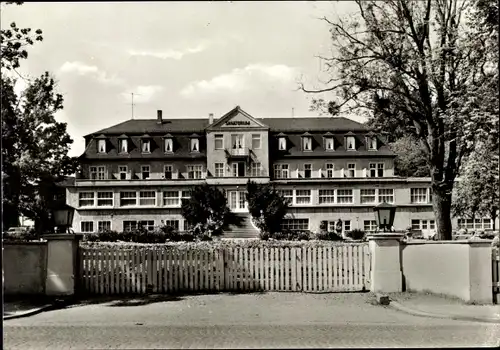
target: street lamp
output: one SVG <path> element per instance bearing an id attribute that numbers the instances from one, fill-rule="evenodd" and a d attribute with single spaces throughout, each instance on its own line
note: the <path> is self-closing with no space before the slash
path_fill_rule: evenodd
<path id="1" fill-rule="evenodd" d="M 384 202 L 374 207 L 375 214 L 378 226 L 378 227 L 383 229 L 383 232 L 386 232 L 386 230 L 391 228 L 393 225 L 396 208 L 396 206 Z"/>
<path id="2" fill-rule="evenodd" d="M 74 213 L 74 208 L 66 204 L 59 206 L 55 209 L 53 211 L 53 215 L 55 223 L 57 227 L 62 229 L 63 233 L 70 233 L 69 230 L 72 225 Z"/>

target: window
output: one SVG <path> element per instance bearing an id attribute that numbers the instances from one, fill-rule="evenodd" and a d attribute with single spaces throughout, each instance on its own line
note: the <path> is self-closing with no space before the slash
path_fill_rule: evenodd
<path id="1" fill-rule="evenodd" d="M 191 152 L 199 152 L 199 139 L 197 138 L 192 138 L 190 142 L 191 144 Z"/>
<path id="2" fill-rule="evenodd" d="M 319 193 L 319 204 L 333 204 L 335 201 L 334 189 L 325 190 L 321 190 L 320 188 Z"/>
<path id="3" fill-rule="evenodd" d="M 141 169 L 142 179 L 149 179 L 150 175 L 150 166 L 142 166 Z"/>
<path id="4" fill-rule="evenodd" d="M 132 206 L 137 205 L 137 195 L 135 191 L 126 191 L 124 192 L 120 192 L 120 206 Z"/>
<path id="5" fill-rule="evenodd" d="M 370 203 L 371 204 L 376 203 L 376 190 L 374 189 L 361 189 L 360 192 L 360 200 L 361 204 L 366 204 Z"/>
<path id="6" fill-rule="evenodd" d="M 342 203 L 353 203 L 353 190 L 351 189 L 341 189 L 337 190 L 337 203 L 341 204 Z"/>
<path id="7" fill-rule="evenodd" d="M 127 178 L 128 167 L 126 166 L 119 166 L 119 179 L 122 180 L 126 180 Z"/>
<path id="8" fill-rule="evenodd" d="M 231 137 L 232 149 L 240 149 L 244 148 L 244 143 L 243 134 L 232 134 Z"/>
<path id="9" fill-rule="evenodd" d="M 252 149 L 260 149 L 261 147 L 261 135 L 259 134 L 252 134 Z"/>
<path id="10" fill-rule="evenodd" d="M 277 179 L 289 178 L 289 168 L 288 164 L 275 164 L 274 167 L 274 177 Z"/>
<path id="11" fill-rule="evenodd" d="M 384 189 L 380 188 L 382 189 L 378 189 L 378 199 L 379 203 L 385 202 L 388 203 L 393 203 L 394 201 L 394 189 Z"/>
<path id="12" fill-rule="evenodd" d="M 79 195 L 79 206 L 81 207 L 90 206 L 94 206 L 94 192 L 80 192 Z"/>
<path id="13" fill-rule="evenodd" d="M 434 230 L 435 230 L 435 220 L 429 220 L 429 229 Z"/>
<path id="14" fill-rule="evenodd" d="M 296 190 L 296 204 L 311 204 L 311 190 Z"/>
<path id="15" fill-rule="evenodd" d="M 181 191 L 181 198 L 183 199 L 187 199 L 191 198 L 191 191 L 189 190 L 185 190 Z"/>
<path id="16" fill-rule="evenodd" d="M 416 204 L 428 203 L 428 195 L 427 197 L 428 192 L 428 188 L 411 188 L 410 192 L 411 196 L 411 203 L 418 203 Z"/>
<path id="17" fill-rule="evenodd" d="M 130 231 L 138 229 L 137 228 L 137 221 L 123 221 L 123 231 L 126 232 Z"/>
<path id="18" fill-rule="evenodd" d="M 279 192 L 291 205 L 293 202 L 293 190 L 289 190 L 287 189 L 285 190 L 279 190 Z"/>
<path id="19" fill-rule="evenodd" d="M 189 165 L 191 166 L 187 166 L 188 174 L 188 178 L 191 179 L 201 179 L 202 177 L 202 165 Z"/>
<path id="20" fill-rule="evenodd" d="M 97 167 L 97 179 L 100 180 L 104 180 L 105 178 L 106 169 L 105 166 L 101 166 Z"/>
<path id="21" fill-rule="evenodd" d="M 90 179 L 94 180 L 97 179 L 97 167 L 93 166 L 92 165 L 89 169 L 90 177 Z"/>
<path id="22" fill-rule="evenodd" d="M 487 230 L 492 228 L 492 223 L 490 218 L 485 218 L 472 220 L 472 219 L 459 218 L 458 221 L 458 227 L 461 228 L 473 229 L 478 230 L 483 230 L 481 229 Z"/>
<path id="23" fill-rule="evenodd" d="M 346 220 L 344 221 L 343 222 L 343 232 L 347 232 L 351 230 L 351 222 L 350 220 Z M 336 221 L 329 221 L 328 224 L 328 230 L 329 232 L 333 232 L 336 231 Z"/>
<path id="24" fill-rule="evenodd" d="M 411 222 L 411 229 L 414 230 L 435 230 L 435 221 L 433 220 L 426 220 L 416 219 L 412 219 Z"/>
<path id="25" fill-rule="evenodd" d="M 383 177 L 384 175 L 384 163 L 370 163 L 369 166 L 369 177 Z"/>
<path id="26" fill-rule="evenodd" d="M 281 137 L 277 140 L 279 140 L 279 150 L 286 150 L 286 139 L 285 137 Z"/>
<path id="27" fill-rule="evenodd" d="M 250 170 L 250 176 L 255 177 L 263 176 L 262 175 L 262 168 L 261 163 L 251 163 Z"/>
<path id="28" fill-rule="evenodd" d="M 324 146 L 325 150 L 329 151 L 333 151 L 334 149 L 334 141 L 333 137 L 325 137 L 324 140 Z"/>
<path id="29" fill-rule="evenodd" d="M 411 222 L 411 229 L 414 230 L 420 230 L 420 220 L 414 219 L 412 219 Z"/>
<path id="30" fill-rule="evenodd" d="M 143 221 L 138 221 L 138 228 L 140 229 L 144 229 L 148 231 L 153 231 L 154 229 L 154 220 L 141 220 Z"/>
<path id="31" fill-rule="evenodd" d="M 93 222 L 91 221 L 82 221 L 81 224 L 81 232 L 94 232 Z"/>
<path id="32" fill-rule="evenodd" d="M 142 153 L 150 153 L 150 140 L 143 140 L 142 143 Z"/>
<path id="33" fill-rule="evenodd" d="M 309 228 L 309 219 L 284 219 L 281 226 L 283 230 L 308 230 Z"/>
<path id="34" fill-rule="evenodd" d="M 163 205 L 166 206 L 179 206 L 180 204 L 179 192 L 177 191 L 164 191 L 163 194 Z"/>
<path id="35" fill-rule="evenodd" d="M 97 206 L 113 206 L 113 192 L 109 191 L 105 191 L 107 192 L 97 192 Z"/>
<path id="36" fill-rule="evenodd" d="M 126 139 L 119 139 L 119 152 L 122 153 L 127 153 L 128 151 L 128 140 Z"/>
<path id="37" fill-rule="evenodd" d="M 347 136 L 346 139 L 346 149 L 349 150 L 355 150 L 355 137 L 353 136 Z"/>
<path id="38" fill-rule="evenodd" d="M 377 224 L 375 220 L 364 220 L 364 231 L 367 232 L 372 232 L 377 230 Z"/>
<path id="39" fill-rule="evenodd" d="M 329 178 L 333 178 L 334 176 L 334 165 L 331 163 L 327 163 L 326 166 L 326 177 Z"/>
<path id="40" fill-rule="evenodd" d="M 344 231 L 346 232 L 351 230 L 351 224 L 350 220 L 345 220 L 344 223 Z"/>
<path id="41" fill-rule="evenodd" d="M 172 165 L 165 165 L 164 168 L 164 175 L 165 179 L 172 179 L 172 175 L 173 169 Z"/>
<path id="42" fill-rule="evenodd" d="M 215 135 L 214 136 L 214 149 L 219 150 L 223 149 L 224 148 L 223 139 L 223 135 L 221 134 L 217 134 Z"/>
<path id="43" fill-rule="evenodd" d="M 312 172 L 312 164 L 304 164 L 304 178 L 311 178 Z"/>
<path id="44" fill-rule="evenodd" d="M 173 139 L 171 138 L 165 138 L 165 142 L 164 140 L 165 146 L 165 151 L 166 153 L 170 153 L 173 152 Z"/>
<path id="45" fill-rule="evenodd" d="M 140 191 L 139 201 L 139 205 L 145 205 L 155 206 L 156 204 L 156 192 L 154 191 Z"/>
<path id="46" fill-rule="evenodd" d="M 106 153 L 106 141 L 105 139 L 102 139 L 98 140 L 98 153 Z"/>
<path id="47" fill-rule="evenodd" d="M 215 163 L 215 177 L 224 177 L 224 163 Z"/>
<path id="48" fill-rule="evenodd" d="M 368 137 L 367 139 L 368 149 L 371 150 L 377 150 L 377 138 L 375 137 Z"/>
<path id="49" fill-rule="evenodd" d="M 356 169 L 355 171 L 356 166 L 355 163 L 348 163 L 347 165 L 348 169 L 347 173 L 347 177 L 355 177 L 355 175 Z"/>
<path id="50" fill-rule="evenodd" d="M 302 137 L 302 143 L 303 151 L 312 151 L 312 137 Z"/>
<path id="51" fill-rule="evenodd" d="M 491 220 L 489 218 L 485 218 L 484 220 L 483 218 L 483 228 L 486 229 L 490 229 L 492 228 L 491 224 Z"/>
<path id="52" fill-rule="evenodd" d="M 111 230 L 111 221 L 98 221 L 98 232 L 109 231 Z"/>
<path id="53" fill-rule="evenodd" d="M 179 220 L 165 220 L 163 224 L 164 226 L 173 228 L 174 229 L 177 231 L 179 230 Z"/>

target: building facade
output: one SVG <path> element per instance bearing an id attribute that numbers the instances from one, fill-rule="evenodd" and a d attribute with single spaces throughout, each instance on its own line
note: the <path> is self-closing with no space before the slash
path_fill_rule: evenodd
<path id="1" fill-rule="evenodd" d="M 156 226 L 169 225 L 184 231 L 187 227 L 180 210 L 181 198 L 188 198 L 191 186 L 206 183 L 217 186 L 225 191 L 230 209 L 242 215 L 249 215 L 245 192 L 247 180 L 263 183 L 273 182 L 283 195 L 290 200 L 291 207 L 284 225 L 288 228 L 318 231 L 321 221 L 328 221 L 332 227 L 338 219 L 342 220 L 345 231 L 357 228 L 370 232 L 376 228 L 374 205 L 385 202 L 397 205 L 394 228 L 402 230 L 410 226 L 428 233 L 435 230 L 430 178 L 403 178 L 394 175 L 394 160 L 396 156 L 388 147 L 384 138 L 371 132 L 364 125 L 345 118 L 259 118 L 249 115 L 238 106 L 216 120 L 211 114 L 208 119 L 164 119 L 160 110 L 156 119 L 142 120 L 130 120 L 85 136 L 86 148 L 80 159 L 81 168 L 73 186 L 67 187 L 67 203 L 76 209 L 73 225 L 74 232 L 96 232 L 107 229 L 122 231 L 142 226 L 151 229 Z"/>

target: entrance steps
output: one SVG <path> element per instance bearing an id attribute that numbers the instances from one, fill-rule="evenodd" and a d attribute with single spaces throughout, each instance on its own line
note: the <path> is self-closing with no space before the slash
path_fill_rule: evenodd
<path id="1" fill-rule="evenodd" d="M 258 238 L 259 236 L 259 232 L 253 225 L 251 221 L 253 219 L 249 213 L 233 213 L 234 222 L 226 229 L 220 239 L 229 238 L 241 238 L 239 239 Z"/>

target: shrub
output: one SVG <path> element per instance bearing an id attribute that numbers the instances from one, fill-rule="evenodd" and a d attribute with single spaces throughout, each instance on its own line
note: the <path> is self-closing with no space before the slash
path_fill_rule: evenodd
<path id="1" fill-rule="evenodd" d="M 5 232 L 3 235 L 3 240 L 10 241 L 28 241 L 39 240 L 40 236 L 36 231 L 34 228 L 31 228 L 24 232 Z"/>
<path id="2" fill-rule="evenodd" d="M 280 194 L 272 184 L 260 184 L 250 181 L 247 184 L 247 196 L 249 211 L 254 219 L 254 221 L 261 232 L 266 232 L 273 234 L 281 231 L 281 225 L 286 214 L 287 214 L 289 205 L 287 200 Z"/>
<path id="3" fill-rule="evenodd" d="M 270 236 L 268 237 L 278 240 L 296 241 L 303 240 L 309 240 L 311 237 L 311 233 L 310 231 L 290 230 L 285 231 L 285 230 L 280 231 L 282 232 L 276 232 L 268 235 Z"/>
<path id="4" fill-rule="evenodd" d="M 336 241 L 343 241 L 344 239 L 343 237 L 338 235 L 337 233 L 332 231 L 330 232 L 325 231 L 321 231 L 321 232 L 315 234 L 315 239 L 319 240 Z"/>
<path id="5" fill-rule="evenodd" d="M 119 237 L 119 233 L 115 231 L 109 230 L 105 230 L 96 234 L 98 235 L 101 241 L 115 242 L 120 239 Z"/>
<path id="6" fill-rule="evenodd" d="M 262 240 L 266 241 L 269 240 L 270 236 L 271 235 L 267 232 L 265 232 L 261 231 L 259 234 L 259 238 Z"/>
<path id="7" fill-rule="evenodd" d="M 359 229 L 354 229 L 352 230 L 347 232 L 346 235 L 348 237 L 353 239 L 354 240 L 360 240 L 364 239 L 366 234 L 365 233 L 363 230 Z"/>

